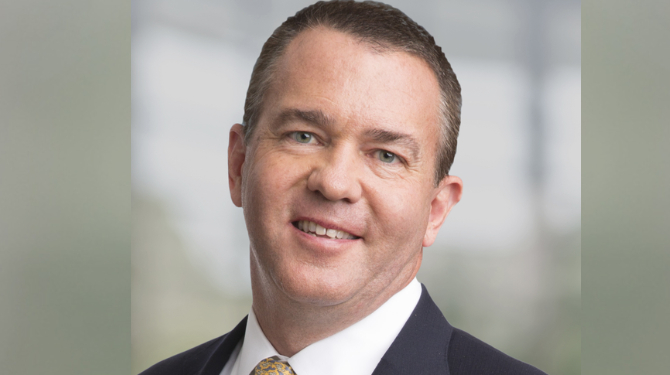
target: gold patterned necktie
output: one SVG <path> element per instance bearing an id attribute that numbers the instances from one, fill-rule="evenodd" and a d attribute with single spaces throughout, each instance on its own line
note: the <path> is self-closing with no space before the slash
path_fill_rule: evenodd
<path id="1" fill-rule="evenodd" d="M 280 360 L 278 356 L 275 356 L 264 359 L 251 371 L 250 375 L 296 375 L 295 373 L 289 364 L 285 362 Z"/>

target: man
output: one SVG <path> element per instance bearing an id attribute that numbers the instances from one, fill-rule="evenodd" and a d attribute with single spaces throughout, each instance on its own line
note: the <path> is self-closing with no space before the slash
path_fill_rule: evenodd
<path id="1" fill-rule="evenodd" d="M 154 365 L 143 374 L 299 374 L 542 374 L 539 370 L 511 358 L 450 325 L 415 278 L 421 264 L 423 247 L 431 245 L 449 211 L 461 199 L 462 181 L 447 174 L 454 158 L 460 118 L 460 86 L 445 56 L 428 33 L 401 12 L 382 3 L 319 2 L 299 12 L 279 27 L 265 44 L 253 72 L 245 106 L 244 125 L 235 124 L 230 131 L 229 156 L 229 179 L 232 201 L 243 209 L 250 240 L 253 304 L 250 314 L 230 333 Z"/>

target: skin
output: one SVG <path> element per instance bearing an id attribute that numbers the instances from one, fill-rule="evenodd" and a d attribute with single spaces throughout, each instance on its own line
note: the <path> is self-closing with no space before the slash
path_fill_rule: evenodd
<path id="1" fill-rule="evenodd" d="M 245 145 L 242 126 L 236 123 L 230 131 L 229 151 L 229 181 L 232 201 L 243 208 L 250 241 L 253 308 L 263 332 L 280 354 L 291 356 L 312 343 L 336 333 L 369 315 L 414 278 L 420 267 L 423 248 L 431 245 L 448 213 L 461 198 L 462 182 L 457 176 L 447 176 L 436 187 L 434 177 L 439 134 L 439 86 L 433 72 L 423 60 L 403 52 L 377 52 L 350 36 L 327 28 L 318 28 L 303 32 L 292 41 L 280 61 L 264 103 L 264 108 L 250 142 Z M 329 228 L 343 230 L 354 235 L 355 239 L 334 239 L 311 236 L 295 227 L 296 220 L 310 220 Z"/>

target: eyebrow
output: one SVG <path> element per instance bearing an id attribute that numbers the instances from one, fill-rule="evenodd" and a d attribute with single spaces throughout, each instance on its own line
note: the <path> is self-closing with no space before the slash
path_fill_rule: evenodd
<path id="1" fill-rule="evenodd" d="M 291 108 L 280 113 L 275 123 L 277 127 L 293 120 L 298 120 L 303 121 L 322 127 L 327 127 L 333 124 L 334 120 L 323 112 L 319 110 L 302 110 Z"/>

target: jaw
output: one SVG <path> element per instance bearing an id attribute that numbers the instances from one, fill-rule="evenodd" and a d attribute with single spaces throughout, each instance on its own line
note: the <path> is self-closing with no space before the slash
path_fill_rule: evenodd
<path id="1" fill-rule="evenodd" d="M 308 234 L 290 224 L 293 240 L 285 250 L 271 256 L 259 256 L 257 250 L 251 250 L 252 276 L 255 300 L 257 297 L 272 299 L 282 295 L 283 302 L 291 305 L 316 308 L 354 306 L 358 309 L 365 309 L 367 304 L 373 305 L 378 296 L 385 301 L 386 293 L 390 297 L 409 283 L 417 273 L 421 263 L 422 251 L 414 252 L 407 257 L 403 251 L 389 258 L 373 259 L 375 254 L 384 253 L 382 249 L 369 249 L 363 238 L 352 240 L 340 240 Z"/>

